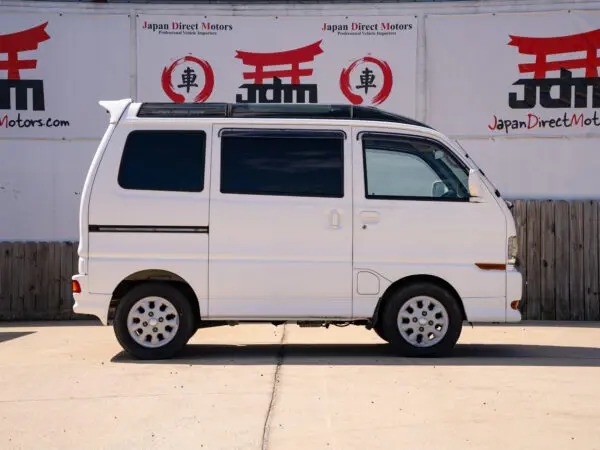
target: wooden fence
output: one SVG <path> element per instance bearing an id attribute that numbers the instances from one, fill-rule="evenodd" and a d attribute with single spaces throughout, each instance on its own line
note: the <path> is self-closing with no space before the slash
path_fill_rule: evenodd
<path id="1" fill-rule="evenodd" d="M 525 319 L 562 320 L 600 320 L 600 201 L 515 201 L 513 212 L 518 228 L 520 269 L 524 276 L 524 294 L 521 309 Z M 0 320 L 46 320 L 80 318 L 72 313 L 71 275 L 77 271 L 77 242 L 0 242 Z"/>
<path id="2" fill-rule="evenodd" d="M 0 320 L 45 320 L 68 319 L 76 317 L 72 312 L 73 300 L 71 282 L 71 277 L 77 270 L 77 243 L 71 242 L 0 242 Z"/>
<path id="3" fill-rule="evenodd" d="M 524 299 L 521 310 L 525 319 L 560 320 L 600 320 L 600 201 L 516 201 L 513 212 L 517 226 L 519 242 L 519 257 L 523 264 L 520 269 L 524 277 Z"/>

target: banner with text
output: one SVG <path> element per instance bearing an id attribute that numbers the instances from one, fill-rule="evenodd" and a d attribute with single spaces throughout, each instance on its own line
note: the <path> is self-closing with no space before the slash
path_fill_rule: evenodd
<path id="1" fill-rule="evenodd" d="M 518 14 L 489 14 L 462 16 L 429 16 L 426 20 L 427 52 L 426 58 L 427 70 L 428 121 L 443 132 L 454 135 L 485 136 L 508 135 L 576 135 L 600 132 L 600 79 L 598 74 L 600 41 L 600 14 L 591 12 L 566 12 Z"/>
<path id="2" fill-rule="evenodd" d="M 106 114 L 98 104 L 100 100 L 129 97 L 129 21 L 128 16 L 60 14 L 26 14 L 4 13 L 0 15 L 0 112 L 0 138 L 100 138 L 106 129 Z"/>
<path id="3" fill-rule="evenodd" d="M 412 116 L 415 112 L 417 20 L 414 16 L 310 17 L 302 18 L 171 16 L 141 15 L 137 18 L 138 54 L 138 101 L 261 103 L 274 104 L 297 103 L 337 103 L 372 106 Z"/>

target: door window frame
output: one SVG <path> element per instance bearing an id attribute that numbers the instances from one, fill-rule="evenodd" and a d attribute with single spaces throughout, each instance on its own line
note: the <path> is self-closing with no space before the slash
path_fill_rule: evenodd
<path id="1" fill-rule="evenodd" d="M 338 200 L 352 200 L 352 138 L 352 127 L 340 124 L 315 125 L 288 123 L 263 123 L 241 124 L 217 123 L 213 125 L 212 157 L 211 168 L 212 175 L 211 180 L 211 195 L 216 199 L 231 199 L 243 197 L 251 197 L 257 200 L 271 202 L 277 199 L 301 203 L 309 201 L 326 202 Z M 342 164 L 343 195 L 339 197 L 307 196 L 260 194 L 227 193 L 221 192 L 222 148 L 222 135 L 243 135 L 247 137 L 255 134 L 257 137 L 266 133 L 273 135 L 278 133 L 303 134 L 312 134 L 317 137 L 335 134 L 339 134 L 343 141 Z"/>
<path id="2" fill-rule="evenodd" d="M 449 147 L 439 140 L 426 136 L 403 133 L 395 133 L 365 130 L 361 130 L 356 133 L 356 138 L 360 143 L 360 150 L 362 162 L 363 185 L 364 197 L 368 200 L 386 200 L 409 201 L 443 202 L 464 203 L 470 202 L 471 198 L 467 188 L 466 197 L 445 198 L 439 197 L 408 196 L 388 195 L 370 195 L 368 192 L 368 184 L 367 165 L 365 137 L 381 137 L 382 139 L 397 140 L 409 139 L 409 140 L 426 142 L 435 144 L 449 156 L 455 164 L 459 166 L 468 173 L 470 169 Z M 432 167 L 424 160 L 420 158 L 433 171 L 438 174 L 436 170 Z M 455 176 L 451 170 L 452 176 Z"/>
<path id="3" fill-rule="evenodd" d="M 147 192 L 173 194 L 197 194 L 204 193 L 207 188 L 207 167 L 209 163 L 209 159 L 207 153 L 210 149 L 210 142 L 209 140 L 210 130 L 190 128 L 177 128 L 173 129 L 169 128 L 156 127 L 154 128 L 142 128 L 131 130 L 125 135 L 122 150 L 119 155 L 119 159 L 117 167 L 117 174 L 115 178 L 118 186 L 122 191 Z M 197 135 L 202 137 L 203 142 L 201 150 L 202 154 L 201 168 L 198 172 L 202 177 L 202 183 L 199 189 L 172 189 L 174 188 L 165 189 L 138 187 L 132 187 L 124 186 L 122 180 L 123 171 L 126 164 L 126 153 L 131 139 L 137 136 L 151 135 L 155 134 L 178 134 Z"/>

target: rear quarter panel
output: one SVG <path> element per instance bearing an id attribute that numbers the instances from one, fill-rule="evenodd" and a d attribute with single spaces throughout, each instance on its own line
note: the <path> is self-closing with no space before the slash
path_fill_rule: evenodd
<path id="1" fill-rule="evenodd" d="M 211 126 L 206 124 L 135 121 L 135 125 L 131 122 L 124 121 L 117 126 L 99 164 L 90 193 L 88 220 L 89 225 L 128 226 L 176 226 L 207 227 L 209 223 L 209 205 Z M 199 300 L 201 313 L 208 311 L 208 233 L 175 233 L 89 232 L 88 237 L 88 258 L 89 292 L 107 294 L 112 292 L 122 280 L 137 272 L 145 270 L 164 270 L 183 278 L 194 290 Z M 124 145 L 128 134 L 134 130 L 204 130 L 206 134 L 206 152 L 204 172 L 204 188 L 202 192 L 169 192 L 126 190 L 119 186 L 117 178 Z"/>

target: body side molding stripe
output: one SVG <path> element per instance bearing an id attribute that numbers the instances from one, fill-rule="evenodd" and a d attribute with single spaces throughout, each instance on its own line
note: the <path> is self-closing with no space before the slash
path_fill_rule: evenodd
<path id="1" fill-rule="evenodd" d="M 89 232 L 118 233 L 201 233 L 208 234 L 209 230 L 209 226 L 159 226 L 149 225 L 145 226 L 135 225 L 89 225 Z"/>

